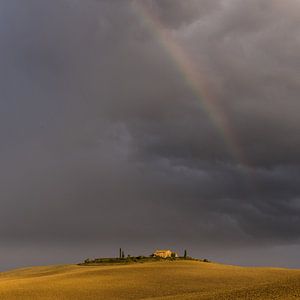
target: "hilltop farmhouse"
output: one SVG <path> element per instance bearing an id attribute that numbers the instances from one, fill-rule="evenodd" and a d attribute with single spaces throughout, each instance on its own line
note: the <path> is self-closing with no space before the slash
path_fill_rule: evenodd
<path id="1" fill-rule="evenodd" d="M 157 250 L 151 255 L 154 257 L 168 258 L 169 257 L 178 257 L 177 253 L 174 252 L 170 250 Z"/>

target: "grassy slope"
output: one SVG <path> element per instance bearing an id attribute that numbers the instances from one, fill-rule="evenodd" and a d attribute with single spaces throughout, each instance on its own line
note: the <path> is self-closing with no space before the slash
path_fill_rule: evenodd
<path id="1" fill-rule="evenodd" d="M 262 268 L 246 268 L 207 263 L 188 261 L 178 261 L 176 262 L 164 262 L 124 265 L 100 266 L 77 266 L 73 265 L 63 266 L 35 267 L 0 273 L 0 299 L 41 299 L 45 300 L 82 299 L 180 299 L 300 299 L 300 270 L 293 270 Z"/>

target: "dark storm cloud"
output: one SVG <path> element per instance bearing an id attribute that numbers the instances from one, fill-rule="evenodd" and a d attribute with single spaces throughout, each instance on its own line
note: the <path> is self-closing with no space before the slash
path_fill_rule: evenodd
<path id="1" fill-rule="evenodd" d="M 31 248 L 46 242 L 55 247 L 63 241 L 81 249 L 85 243 L 101 243 L 109 255 L 112 248 L 132 244 L 138 249 L 148 247 L 192 245 L 196 255 L 203 245 L 212 251 L 216 245 L 229 249 L 260 245 L 270 246 L 296 243 L 299 239 L 300 182 L 299 155 L 300 147 L 298 114 L 300 110 L 299 101 L 299 33 L 298 18 L 299 4 L 295 1 L 242 1 L 238 0 L 212 1 L 143 1 L 147 10 L 158 17 L 177 43 L 183 47 L 197 69 L 205 78 L 220 108 L 225 112 L 240 149 L 251 167 L 243 166 L 227 147 L 223 137 L 207 114 L 199 97 L 190 88 L 167 48 L 162 47 L 157 35 L 138 12 L 135 1 L 20 1 L 15 0 L 0 2 L 0 82 L 1 98 L 0 121 L 1 147 L 0 194 L 1 240 L 10 245 L 7 249 L 26 242 Z M 35 262 L 28 252 L 27 263 Z"/>
<path id="2" fill-rule="evenodd" d="M 166 26 L 170 26 L 172 28 L 177 28 L 181 26 L 187 25 L 195 21 L 204 16 L 207 16 L 217 9 L 221 7 L 221 1 L 217 0 L 211 1 L 207 0 L 203 0 L 200 2 L 197 0 L 189 0 L 188 2 L 184 2 L 179 0 L 162 0 L 164 1 L 156 0 L 147 0 L 143 2 L 161 19 L 161 20 Z"/>

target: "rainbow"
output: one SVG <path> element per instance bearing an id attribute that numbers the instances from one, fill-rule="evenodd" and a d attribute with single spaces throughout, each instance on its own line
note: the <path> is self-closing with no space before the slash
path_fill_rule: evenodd
<path id="1" fill-rule="evenodd" d="M 165 28 L 158 16 L 154 12 L 152 8 L 147 5 L 146 1 L 141 0 L 132 1 L 132 7 L 151 33 L 156 37 L 169 56 L 170 55 L 178 70 L 187 84 L 199 100 L 211 121 L 219 133 L 230 154 L 238 164 L 245 167 L 249 166 L 245 158 L 242 150 L 238 142 L 228 118 L 224 112 L 219 106 L 216 99 L 209 90 L 208 87 L 207 81 L 196 68 L 193 62 L 184 50 L 182 46 L 178 44 L 171 34 L 169 30 Z"/>

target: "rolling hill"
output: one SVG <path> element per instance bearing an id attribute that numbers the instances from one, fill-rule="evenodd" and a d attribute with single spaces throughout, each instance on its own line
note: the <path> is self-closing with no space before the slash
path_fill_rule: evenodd
<path id="1" fill-rule="evenodd" d="M 61 300 L 68 299 L 72 300 L 85 299 L 156 299 L 246 299 L 300 299 L 300 270 L 294 270 L 271 268 L 256 268 L 232 266 L 194 261 L 166 261 L 162 262 L 139 263 L 124 265 L 87 266 L 69 265 L 51 266 L 26 268 L 0 273 L 0 300 L 26 299 Z"/>

